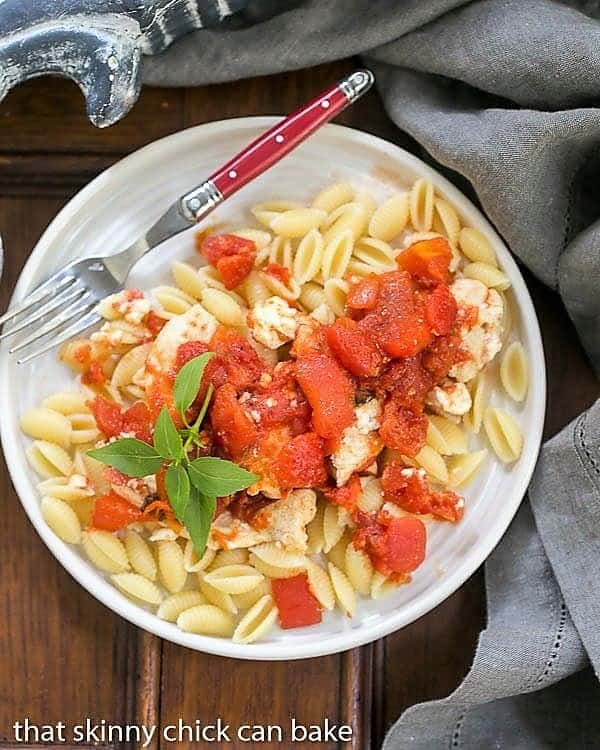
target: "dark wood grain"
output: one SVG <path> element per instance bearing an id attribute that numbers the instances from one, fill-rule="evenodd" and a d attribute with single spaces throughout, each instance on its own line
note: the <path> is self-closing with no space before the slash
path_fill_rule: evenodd
<path id="1" fill-rule="evenodd" d="M 244 723 L 288 725 L 292 715 L 305 724 L 322 723 L 324 718 L 354 727 L 353 750 L 378 748 L 387 727 L 406 706 L 451 692 L 469 668 L 477 637 L 485 621 L 482 569 L 433 612 L 398 633 L 368 646 L 341 655 L 288 663 L 243 662 L 196 653 L 152 637 L 116 617 L 75 584 L 44 547 L 26 519 L 3 464 L 0 468 L 0 495 L 8 512 L 0 514 L 0 559 L 4 564 L 0 583 L 0 747 L 14 747 L 10 725 L 27 714 L 34 722 L 78 722 L 88 714 L 115 723 L 173 724 L 178 720 L 212 722 L 219 716 L 234 727 Z M 61 80 L 34 81 L 13 91 L 0 106 L 0 228 L 9 254 L 0 290 L 0 309 L 4 308 L 26 256 L 53 215 L 76 190 L 124 154 L 181 128 L 228 117 L 288 112 L 353 67 L 351 60 L 299 72 L 198 89 L 146 90 L 131 113 L 120 124 L 101 132 L 87 123 L 80 94 L 72 84 Z M 549 404 L 545 435 L 552 435 L 595 399 L 600 391 L 558 297 L 527 276 L 542 326 L 548 368 Z M 339 122 L 371 132 L 418 153 L 418 147 L 389 121 L 374 91 L 340 117 Z M 278 744 L 237 743 L 230 747 L 282 747 Z M 296 743 L 295 747 L 336 747 L 338 743 L 321 745 Z M 215 747 L 213 743 L 199 742 L 195 748 Z M 151 750 L 168 745 L 156 739 Z"/>

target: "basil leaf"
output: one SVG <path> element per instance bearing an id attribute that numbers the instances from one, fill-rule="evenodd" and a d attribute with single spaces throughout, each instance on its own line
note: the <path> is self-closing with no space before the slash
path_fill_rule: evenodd
<path id="1" fill-rule="evenodd" d="M 191 488 L 190 499 L 185 512 L 183 522 L 190 535 L 196 553 L 200 558 L 204 553 L 211 525 L 216 509 L 216 502 L 214 498 L 207 498 L 200 493 L 192 486 Z"/>
<path id="2" fill-rule="evenodd" d="M 170 465 L 165 474 L 165 488 L 171 505 L 176 516 L 181 523 L 186 523 L 184 522 L 187 507 L 190 500 L 190 481 L 187 473 L 182 466 Z"/>
<path id="3" fill-rule="evenodd" d="M 198 430 L 205 416 L 213 394 L 214 390 L 212 383 L 209 383 L 205 397 L 205 398 L 193 427 L 196 430 Z"/>
<path id="4" fill-rule="evenodd" d="M 174 385 L 174 403 L 180 414 L 184 417 L 186 412 L 194 401 L 198 393 L 206 365 L 213 355 L 213 352 L 207 352 L 194 358 L 188 362 L 181 368 L 176 377 Z"/>
<path id="5" fill-rule="evenodd" d="M 188 469 L 192 484 L 204 495 L 211 497 L 223 497 L 246 488 L 259 479 L 258 475 L 249 472 L 232 462 L 213 457 L 202 457 L 191 462 Z"/>
<path id="6" fill-rule="evenodd" d="M 96 449 L 88 450 L 87 454 L 99 461 L 112 467 L 131 477 L 142 477 L 155 473 L 162 467 L 164 460 L 153 447 L 144 442 L 134 438 L 123 438 Z"/>
<path id="7" fill-rule="evenodd" d="M 153 438 L 154 446 L 158 453 L 165 459 L 179 459 L 183 457 L 183 446 L 182 439 L 174 423 L 167 407 L 163 407 L 159 415 L 155 425 Z"/>

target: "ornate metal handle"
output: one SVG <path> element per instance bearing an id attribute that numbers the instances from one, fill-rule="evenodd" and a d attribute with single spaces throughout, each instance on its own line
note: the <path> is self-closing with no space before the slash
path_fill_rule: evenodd
<path id="1" fill-rule="evenodd" d="M 329 121 L 366 92 L 374 82 L 374 77 L 370 70 L 358 70 L 327 89 L 271 128 L 252 142 L 199 186 L 186 194 L 180 200 L 180 210 L 187 219 L 197 221 L 201 219 L 217 205 L 281 159 L 325 123 Z"/>

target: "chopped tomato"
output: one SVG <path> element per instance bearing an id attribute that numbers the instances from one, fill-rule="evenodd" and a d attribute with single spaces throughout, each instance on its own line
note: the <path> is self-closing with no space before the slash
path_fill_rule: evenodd
<path id="1" fill-rule="evenodd" d="M 382 487 L 385 499 L 394 503 L 407 512 L 421 514 L 431 514 L 443 520 L 455 522 L 462 518 L 464 511 L 464 501 L 456 493 L 447 490 L 437 491 L 430 489 L 422 474 L 399 465 L 392 464 L 385 468 L 382 477 Z"/>
<path id="2" fill-rule="evenodd" d="M 357 474 L 353 474 L 349 481 L 341 487 L 322 489 L 323 493 L 330 502 L 343 507 L 349 510 L 355 510 L 358 498 L 362 490 L 359 478 Z"/>
<path id="3" fill-rule="evenodd" d="M 149 330 L 155 337 L 162 329 L 167 322 L 167 319 L 160 316 L 151 309 L 146 316 L 144 320 L 144 324 Z"/>
<path id="4" fill-rule="evenodd" d="M 277 263 L 270 263 L 265 267 L 264 271 L 268 274 L 279 280 L 282 284 L 286 285 L 290 283 L 291 277 L 291 273 L 289 269 L 282 265 Z"/>
<path id="5" fill-rule="evenodd" d="M 436 337 L 423 353 L 422 358 L 423 366 L 431 375 L 435 383 L 445 378 L 453 365 L 461 361 L 464 356 L 460 347 L 460 337 L 455 333 L 447 334 L 449 335 Z"/>
<path id="6" fill-rule="evenodd" d="M 328 478 L 325 466 L 323 447 L 324 440 L 314 432 L 308 432 L 296 436 L 280 450 L 274 465 L 274 471 L 279 484 L 284 489 L 321 486 Z"/>
<path id="7" fill-rule="evenodd" d="M 255 253 L 239 253 L 234 255 L 223 257 L 216 261 L 216 267 L 220 274 L 224 284 L 227 289 L 232 290 L 239 286 L 254 267 Z"/>
<path id="8" fill-rule="evenodd" d="M 122 432 L 133 432 L 136 438 L 147 443 L 152 443 L 153 421 L 149 408 L 144 401 L 137 401 L 124 412 L 122 417 L 123 421 Z"/>
<path id="9" fill-rule="evenodd" d="M 447 285 L 443 284 L 439 284 L 426 298 L 425 307 L 425 318 L 433 334 L 437 336 L 449 334 L 457 318 L 457 304 Z"/>
<path id="10" fill-rule="evenodd" d="M 299 384 L 313 410 L 313 423 L 315 431 L 323 438 L 337 438 L 354 420 L 354 398 L 355 392 L 354 385 L 349 377 L 331 356 L 320 354 L 307 358 L 298 358 L 296 365 L 296 376 Z"/>
<path id="11" fill-rule="evenodd" d="M 92 519 L 92 528 L 109 531 L 115 531 L 124 528 L 130 524 L 140 520 L 142 516 L 142 512 L 115 492 L 113 492 L 98 497 L 95 501 Z"/>
<path id="12" fill-rule="evenodd" d="M 278 365 L 273 374 L 265 385 L 258 384 L 246 404 L 247 411 L 258 413 L 258 421 L 263 428 L 270 428 L 282 425 L 288 425 L 293 436 L 311 431 L 311 409 L 304 395 L 298 386 L 293 373 L 293 363 L 288 361 Z"/>
<path id="13" fill-rule="evenodd" d="M 321 608 L 318 601 L 309 588 L 307 574 L 300 574 L 290 578 L 272 580 L 272 591 L 278 611 L 280 624 L 283 629 L 307 626 L 321 622 L 322 617 Z"/>
<path id="14" fill-rule="evenodd" d="M 99 394 L 88 404 L 93 414 L 99 430 L 107 437 L 114 437 L 119 435 L 123 430 L 123 417 L 119 405 L 110 401 Z"/>
<path id="15" fill-rule="evenodd" d="M 193 340 L 179 345 L 176 354 L 174 368 L 175 372 L 178 372 L 186 363 L 199 356 L 209 351 L 209 348 L 205 342 Z"/>
<path id="16" fill-rule="evenodd" d="M 433 380 L 429 372 L 422 366 L 420 354 L 414 357 L 403 358 L 390 362 L 379 377 L 365 382 L 366 387 L 374 391 L 379 395 L 385 395 L 393 392 L 397 402 L 407 407 L 417 407 L 422 404 L 427 394 L 433 386 Z"/>
<path id="17" fill-rule="evenodd" d="M 384 548 L 379 560 L 379 567 L 384 567 L 393 573 L 407 574 L 413 571 L 419 567 L 425 559 L 426 545 L 426 527 L 420 519 L 409 517 L 391 519 L 385 533 L 384 540 Z"/>
<path id="18" fill-rule="evenodd" d="M 382 422 L 379 434 L 385 445 L 390 448 L 397 450 L 401 453 L 411 457 L 417 454 L 425 444 L 427 429 L 427 419 L 420 411 L 410 409 L 402 405 L 398 399 L 393 396 L 384 405 Z"/>
<path id="19" fill-rule="evenodd" d="M 392 357 L 413 357 L 427 347 L 432 338 L 429 328 L 422 318 L 415 314 L 411 314 L 401 318 L 395 318 L 388 323 L 385 335 L 380 336 L 380 343 L 386 353 Z"/>
<path id="20" fill-rule="evenodd" d="M 216 266 L 217 262 L 222 258 L 241 254 L 251 254 L 256 252 L 256 246 L 253 241 L 231 234 L 212 234 L 204 237 L 201 242 L 200 250 L 209 263 Z"/>
<path id="21" fill-rule="evenodd" d="M 157 492 L 158 496 L 161 501 L 169 503 L 168 495 L 167 495 L 165 483 L 166 468 L 161 468 L 155 475 L 156 480 Z"/>
<path id="22" fill-rule="evenodd" d="M 372 376 L 377 375 L 383 364 L 383 357 L 370 336 L 361 329 L 357 322 L 349 318 L 340 318 L 325 329 L 328 344 L 334 355 L 343 366 L 353 374 L 359 376 Z"/>
<path id="23" fill-rule="evenodd" d="M 239 458 L 255 441 L 257 437 L 257 428 L 238 402 L 235 388 L 231 384 L 227 383 L 216 390 L 210 411 L 212 427 L 218 440 L 233 458 Z"/>
<path id="24" fill-rule="evenodd" d="M 452 257 L 452 252 L 449 244 L 445 238 L 437 237 L 432 239 L 422 240 L 414 243 L 400 254 L 397 259 L 399 266 L 410 273 L 413 277 L 422 283 L 447 283 L 449 276 L 449 267 Z"/>
<path id="25" fill-rule="evenodd" d="M 103 385 L 106 381 L 106 376 L 102 364 L 96 360 L 91 360 L 82 376 L 82 383 L 88 385 Z"/>
<path id="26" fill-rule="evenodd" d="M 375 309 L 379 296 L 381 283 L 378 275 L 372 275 L 351 286 L 348 292 L 346 304 L 348 308 L 359 311 Z"/>
<path id="27" fill-rule="evenodd" d="M 207 378 L 216 389 L 226 383 L 233 386 L 238 394 L 256 384 L 267 367 L 266 363 L 261 359 L 251 345 L 235 331 L 220 325 L 210 342 L 210 349 L 216 354 L 207 365 Z"/>

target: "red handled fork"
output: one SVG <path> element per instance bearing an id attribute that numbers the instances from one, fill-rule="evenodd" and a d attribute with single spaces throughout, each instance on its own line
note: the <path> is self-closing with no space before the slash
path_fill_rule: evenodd
<path id="1" fill-rule="evenodd" d="M 126 249 L 110 256 L 89 258 L 71 263 L 50 277 L 0 318 L 0 325 L 15 320 L 14 325 L 0 335 L 1 340 L 40 322 L 36 330 L 10 349 L 10 354 L 19 351 L 43 338 L 41 345 L 17 361 L 22 364 L 78 335 L 102 320 L 96 309 L 101 299 L 122 289 L 129 273 L 139 259 L 167 239 L 195 224 L 206 216 L 217 206 L 251 180 L 261 174 L 367 91 L 375 79 L 369 70 L 358 70 L 329 88 L 260 136 L 202 183 L 179 198 L 150 228 L 144 235 Z"/>

